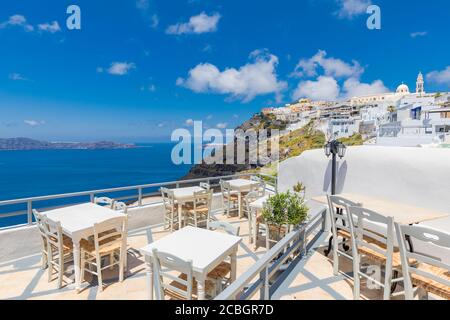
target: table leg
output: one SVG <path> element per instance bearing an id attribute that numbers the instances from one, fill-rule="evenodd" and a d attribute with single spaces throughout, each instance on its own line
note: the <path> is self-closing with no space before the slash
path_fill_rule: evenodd
<path id="1" fill-rule="evenodd" d="M 183 203 L 180 202 L 178 206 L 178 220 L 179 226 L 178 230 L 181 230 L 182 224 L 182 209 Z"/>
<path id="2" fill-rule="evenodd" d="M 242 196 L 240 190 L 238 193 L 238 215 L 240 219 L 242 218 L 241 211 L 241 200 Z"/>
<path id="3" fill-rule="evenodd" d="M 230 276 L 231 282 L 234 282 L 236 280 L 237 268 L 237 249 L 230 255 L 231 261 L 231 271 Z"/>
<path id="4" fill-rule="evenodd" d="M 153 300 L 154 285 L 153 284 L 153 270 L 152 261 L 150 257 L 147 257 L 145 258 L 146 268 L 147 288 L 148 292 L 148 298 L 149 300 Z"/>
<path id="5" fill-rule="evenodd" d="M 80 258 L 80 244 L 79 240 L 75 240 L 77 241 L 73 241 L 73 253 L 74 263 L 75 283 L 75 289 L 77 293 L 79 293 L 81 285 L 81 273 Z"/>
<path id="6" fill-rule="evenodd" d="M 197 288 L 198 300 L 204 300 L 206 299 L 205 288 L 206 277 L 202 275 L 203 276 L 197 277 L 196 278 L 197 284 Z"/>
<path id="7" fill-rule="evenodd" d="M 257 237 L 257 212 L 258 212 L 256 208 L 252 208 L 251 212 L 252 218 L 252 226 L 251 243 L 256 243 Z"/>

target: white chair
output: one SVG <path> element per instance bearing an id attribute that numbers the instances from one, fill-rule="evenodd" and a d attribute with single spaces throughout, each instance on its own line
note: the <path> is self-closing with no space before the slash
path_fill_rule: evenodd
<path id="1" fill-rule="evenodd" d="M 94 197 L 94 204 L 103 205 L 101 206 L 106 206 L 112 209 L 115 201 L 112 199 L 108 197 Z"/>
<path id="2" fill-rule="evenodd" d="M 214 282 L 216 286 L 216 294 L 219 294 L 225 287 L 227 285 L 231 283 L 231 261 L 227 260 L 222 262 L 215 268 L 210 272 L 208 274 L 208 278 Z M 208 229 L 213 230 L 219 230 L 234 236 L 239 236 L 240 226 L 236 227 L 231 224 L 224 221 L 211 221 L 208 226 Z"/>
<path id="3" fill-rule="evenodd" d="M 253 214 L 253 210 L 250 204 L 260 198 L 261 198 L 260 195 L 257 190 L 248 193 L 244 198 L 243 214 L 247 216 L 248 220 L 248 224 L 249 234 L 250 244 L 253 240 L 253 227 L 255 223 L 254 223 L 253 219 L 254 219 L 258 218 Z"/>
<path id="4" fill-rule="evenodd" d="M 178 206 L 175 201 L 174 199 L 174 195 L 173 191 L 167 188 L 163 187 L 162 186 L 160 190 L 162 196 L 165 213 L 164 216 L 164 227 L 165 229 L 170 228 L 171 233 L 172 232 L 174 228 L 174 224 L 178 222 L 180 218 L 178 215 Z"/>
<path id="5" fill-rule="evenodd" d="M 203 191 L 194 192 L 194 196 L 193 207 L 186 210 L 185 215 L 185 225 L 189 225 L 197 227 L 201 224 L 203 224 L 207 227 L 210 217 L 212 198 L 212 190 L 201 190 Z"/>
<path id="6" fill-rule="evenodd" d="M 210 190 L 211 187 L 209 183 L 205 182 L 200 182 L 199 186 L 204 189 L 206 190 Z"/>
<path id="7" fill-rule="evenodd" d="M 127 214 L 127 210 L 128 210 L 126 203 L 118 201 L 115 201 L 112 206 L 112 209 L 116 211 L 121 211 L 125 214 Z"/>
<path id="8" fill-rule="evenodd" d="M 103 292 L 103 282 L 102 273 L 104 269 L 119 265 L 119 281 L 122 282 L 124 277 L 124 265 L 126 250 L 126 237 L 127 233 L 126 229 L 127 221 L 127 216 L 122 217 L 117 217 L 109 219 L 101 223 L 94 224 L 94 237 L 93 241 L 83 240 L 80 242 L 81 250 L 81 266 L 82 268 L 81 279 L 84 280 L 84 274 L 86 271 L 98 277 L 99 290 Z M 119 259 L 109 259 L 109 264 L 103 263 L 107 260 L 101 258 L 110 256 L 119 250 Z"/>
<path id="9" fill-rule="evenodd" d="M 328 255 L 331 246 L 333 254 L 333 269 L 334 275 L 338 275 L 339 271 L 339 256 L 342 256 L 352 261 L 353 261 L 353 255 L 348 253 L 349 246 L 347 244 L 351 239 L 351 233 L 347 213 L 343 212 L 347 210 L 347 207 L 354 207 L 358 206 L 357 204 L 339 196 L 327 195 L 328 201 L 328 210 L 331 223 L 331 227 L 332 235 L 329 240 L 329 247 L 324 254 Z M 339 244 L 342 244 L 344 250 L 339 249 Z M 339 236 L 343 239 L 341 243 L 339 243 Z"/>
<path id="10" fill-rule="evenodd" d="M 197 299 L 197 284 L 194 279 L 192 261 L 186 261 L 171 254 L 159 251 L 156 249 L 152 249 L 152 262 L 156 280 L 155 282 L 156 300 L 165 300 L 166 296 L 175 300 L 190 300 Z M 207 293 L 210 292 L 213 287 L 212 282 L 207 280 L 205 289 Z M 173 273 L 180 272 L 178 276 Z"/>
<path id="11" fill-rule="evenodd" d="M 421 225 L 408 226 L 404 225 L 400 225 L 396 223 L 395 227 L 400 250 L 405 290 L 405 299 L 410 300 L 414 299 L 415 292 L 419 294 L 419 298 L 428 298 L 428 293 L 432 293 L 445 299 L 450 300 L 450 264 L 442 262 L 439 257 L 435 257 L 427 253 L 411 251 L 409 244 L 412 240 L 426 243 L 431 246 L 437 246 L 442 248 L 450 254 L 450 234 Z M 416 289 L 412 288 L 416 285 Z"/>
<path id="12" fill-rule="evenodd" d="M 383 287 L 383 300 L 390 300 L 393 284 L 403 280 L 397 276 L 401 270 L 401 262 L 398 250 L 395 253 L 394 242 L 395 237 L 394 230 L 394 219 L 391 217 L 386 217 L 375 212 L 361 207 L 349 206 L 346 211 L 350 228 L 353 262 L 354 294 L 354 299 L 360 300 L 360 277 L 363 277 L 380 286 Z M 363 257 L 380 266 L 385 266 L 384 282 L 362 271 L 361 265 Z M 373 225 L 382 226 L 385 231 L 382 233 L 378 233 L 379 227 L 374 231 Z"/>
<path id="13" fill-rule="evenodd" d="M 56 271 L 58 275 L 58 288 L 61 288 L 64 278 L 65 264 L 73 259 L 73 244 L 70 238 L 64 235 L 62 230 L 61 223 L 53 221 L 44 216 L 42 220 L 44 227 L 47 244 L 48 270 L 48 281 L 50 282 L 53 277 L 53 272 Z"/>
<path id="14" fill-rule="evenodd" d="M 40 234 L 41 246 L 41 268 L 44 269 L 48 267 L 48 260 L 47 241 L 44 220 L 44 216 L 39 213 L 36 209 L 33 209 L 32 212 L 36 222 L 36 224 Z"/>
<path id="15" fill-rule="evenodd" d="M 220 183 L 222 195 L 222 205 L 225 213 L 228 218 L 230 216 L 230 212 L 234 211 L 238 212 L 239 208 L 239 197 L 238 192 L 234 191 L 231 190 L 231 187 L 229 182 L 222 180 L 221 179 Z"/>

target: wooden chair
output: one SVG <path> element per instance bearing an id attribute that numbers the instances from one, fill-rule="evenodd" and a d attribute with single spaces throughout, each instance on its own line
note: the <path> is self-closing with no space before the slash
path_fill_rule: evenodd
<path id="1" fill-rule="evenodd" d="M 212 200 L 212 190 L 203 190 L 194 193 L 194 198 L 193 205 L 192 209 L 188 209 L 185 213 L 185 225 L 190 225 L 196 227 L 204 223 L 205 227 L 207 227 L 210 217 L 211 206 Z"/>
<path id="2" fill-rule="evenodd" d="M 206 190 L 210 190 L 211 187 L 209 183 L 205 182 L 200 182 L 199 186 L 204 189 Z"/>
<path id="3" fill-rule="evenodd" d="M 94 204 L 103 205 L 101 206 L 106 206 L 112 209 L 115 201 L 112 199 L 108 197 L 94 197 Z"/>
<path id="4" fill-rule="evenodd" d="M 328 201 L 328 209 L 331 226 L 332 235 L 329 240 L 329 249 L 332 248 L 333 256 L 333 269 L 334 275 L 338 275 L 339 269 L 339 255 L 353 261 L 353 255 L 348 253 L 348 248 L 347 244 L 351 239 L 351 233 L 347 214 L 343 212 L 346 211 L 348 207 L 354 207 L 358 206 L 357 204 L 339 196 L 327 195 Z M 339 249 L 340 244 L 342 244 L 344 250 Z M 339 244 L 339 237 L 343 239 Z M 326 252 L 327 256 L 330 252 Z"/>
<path id="5" fill-rule="evenodd" d="M 121 211 L 125 214 L 127 214 L 127 210 L 128 210 L 126 203 L 118 201 L 115 201 L 113 204 L 112 209 L 116 211 Z"/>
<path id="6" fill-rule="evenodd" d="M 164 229 L 166 229 L 170 228 L 171 233 L 172 232 L 174 228 L 174 224 L 178 222 L 180 218 L 178 215 L 178 206 L 175 201 L 174 199 L 174 195 L 173 191 L 167 188 L 163 187 L 161 187 L 161 191 L 164 207 L 165 212 L 164 217 Z"/>
<path id="7" fill-rule="evenodd" d="M 84 280 L 84 272 L 88 272 L 98 277 L 99 290 L 103 291 L 102 271 L 107 268 L 111 268 L 115 265 L 119 265 L 119 281 L 122 282 L 124 277 L 124 264 L 126 248 L 126 234 L 127 216 L 122 217 L 117 217 L 109 219 L 101 223 L 94 224 L 94 241 L 83 240 L 80 242 L 81 250 L 81 267 L 82 271 L 81 275 L 81 279 Z M 107 260 L 101 258 L 105 257 L 109 257 L 117 251 L 119 251 L 119 259 L 109 259 L 109 264 L 103 263 Z M 112 232 L 109 230 L 115 230 Z"/>
<path id="8" fill-rule="evenodd" d="M 159 251 L 156 249 L 152 249 L 152 258 L 153 268 L 155 275 L 156 300 L 165 300 L 166 296 L 174 300 L 190 300 L 197 299 L 197 284 L 194 279 L 193 272 L 192 261 L 185 261 L 171 254 Z M 206 286 L 205 291 L 210 292 L 213 285 L 211 281 L 206 281 Z M 180 272 L 178 276 L 173 273 Z"/>
<path id="9" fill-rule="evenodd" d="M 360 296 L 360 277 L 363 277 L 383 287 L 383 300 L 389 300 L 391 296 L 392 284 L 403 280 L 397 276 L 401 270 L 401 262 L 399 252 L 394 250 L 394 219 L 391 217 L 386 217 L 375 212 L 361 207 L 357 207 L 349 206 L 346 211 L 350 228 L 353 260 L 354 294 L 354 299 L 359 300 Z M 361 271 L 361 263 L 362 257 L 364 257 L 380 266 L 385 266 L 385 274 L 384 283 L 370 275 Z M 380 226 L 385 232 L 383 235 L 378 232 Z M 372 227 L 378 225 L 377 231 Z M 393 276 L 393 269 L 396 271 Z"/>
<path id="10" fill-rule="evenodd" d="M 450 264 L 445 263 L 438 258 L 427 254 L 411 251 L 411 247 L 407 249 L 407 244 L 412 240 L 424 242 L 434 246 L 438 246 L 450 251 L 450 234 L 420 225 L 408 226 L 395 223 L 397 237 L 399 244 L 405 291 L 405 299 L 410 300 L 414 299 L 415 292 L 419 294 L 419 298 L 428 298 L 428 293 L 434 294 L 448 300 L 450 299 Z M 416 285 L 416 289 L 412 288 Z"/>
<path id="11" fill-rule="evenodd" d="M 257 217 L 253 215 L 253 210 L 250 205 L 253 202 L 260 198 L 260 195 L 257 190 L 254 190 L 250 192 L 244 197 L 243 214 L 247 216 L 248 220 L 249 237 L 250 241 L 251 243 L 252 241 L 253 229 L 254 223 L 253 221 L 254 217 L 256 219 Z"/>
<path id="12" fill-rule="evenodd" d="M 47 244 L 48 282 L 52 281 L 54 270 L 58 275 L 58 288 L 61 288 L 64 278 L 65 263 L 73 259 L 73 244 L 71 239 L 63 234 L 62 228 L 60 222 L 54 222 L 43 215 L 42 224 L 43 222 Z"/>
<path id="13" fill-rule="evenodd" d="M 223 261 L 215 268 L 208 274 L 208 279 L 210 279 L 215 283 L 216 287 L 216 294 L 219 294 L 225 287 L 227 285 L 231 283 L 231 261 Z M 213 230 L 219 230 L 234 236 L 239 236 L 240 226 L 235 227 L 231 224 L 224 221 L 211 221 L 208 226 L 208 229 Z"/>
<path id="14" fill-rule="evenodd" d="M 239 208 L 239 199 L 238 192 L 234 191 L 231 190 L 230 183 L 226 181 L 222 180 L 221 179 L 220 183 L 222 195 L 222 203 L 225 215 L 226 213 L 227 217 L 229 217 L 231 211 L 235 211 L 238 212 Z"/>
<path id="15" fill-rule="evenodd" d="M 47 241 L 44 220 L 44 216 L 41 214 L 35 209 L 33 209 L 32 212 L 36 222 L 36 224 L 40 234 L 41 246 L 41 268 L 45 270 L 48 266 L 48 260 Z"/>

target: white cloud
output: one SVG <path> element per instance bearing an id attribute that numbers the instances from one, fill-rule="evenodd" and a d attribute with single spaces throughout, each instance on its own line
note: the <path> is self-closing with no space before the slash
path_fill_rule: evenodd
<path id="1" fill-rule="evenodd" d="M 39 30 L 47 32 L 54 33 L 61 31 L 61 29 L 57 21 L 53 21 L 52 23 L 47 23 L 39 24 L 38 26 Z"/>
<path id="2" fill-rule="evenodd" d="M 109 74 L 123 76 L 121 75 L 126 75 L 129 71 L 136 68 L 134 63 L 122 62 L 113 62 L 107 71 Z"/>
<path id="3" fill-rule="evenodd" d="M 293 99 L 307 98 L 315 100 L 325 100 L 332 101 L 337 99 L 339 95 L 340 89 L 338 84 L 336 80 L 332 77 L 324 76 L 319 76 L 316 81 L 309 80 L 300 82 L 297 87 L 293 94 Z"/>
<path id="4" fill-rule="evenodd" d="M 149 9 L 149 5 L 150 5 L 148 0 L 137 0 L 136 3 L 136 8 L 138 8 L 140 10 L 147 10 Z"/>
<path id="5" fill-rule="evenodd" d="M 45 124 L 45 121 L 41 120 L 24 120 L 24 123 L 28 125 L 33 127 L 43 125 Z"/>
<path id="6" fill-rule="evenodd" d="M 211 114 L 206 117 L 207 120 L 211 120 L 213 118 L 213 114 L 212 116 Z"/>
<path id="7" fill-rule="evenodd" d="M 153 84 L 151 84 L 147 86 L 141 86 L 140 90 L 143 91 L 155 92 L 156 90 L 156 86 Z"/>
<path id="8" fill-rule="evenodd" d="M 12 73 L 9 75 L 9 79 L 15 81 L 27 81 L 30 79 L 28 79 L 22 75 L 18 73 Z"/>
<path id="9" fill-rule="evenodd" d="M 189 119 L 185 120 L 185 125 L 188 126 L 193 126 L 194 122 L 194 120 L 192 119 Z"/>
<path id="10" fill-rule="evenodd" d="M 372 4 L 371 0 L 336 0 L 337 4 L 338 2 L 339 9 L 336 13 L 339 18 L 346 19 L 353 19 L 353 18 L 362 14 L 366 13 L 368 7 Z"/>
<path id="11" fill-rule="evenodd" d="M 257 96 L 274 93 L 279 97 L 281 93 L 287 86 L 286 82 L 279 81 L 275 70 L 278 63 L 278 58 L 265 51 L 255 51 L 250 56 L 253 61 L 242 66 L 238 69 L 230 68 L 220 71 L 215 65 L 208 63 L 202 63 L 190 70 L 187 79 L 177 78 L 177 85 L 186 87 L 197 93 L 210 93 L 226 94 L 235 99 L 241 99 L 245 102 L 249 102 Z"/>
<path id="12" fill-rule="evenodd" d="M 158 128 L 162 128 L 166 126 L 165 125 L 164 123 L 158 123 L 157 126 Z"/>
<path id="13" fill-rule="evenodd" d="M 428 73 L 426 77 L 428 81 L 438 84 L 443 85 L 449 85 L 450 87 L 450 66 L 447 66 L 447 68 L 443 70 L 439 71 L 433 71 L 429 73 Z"/>
<path id="14" fill-rule="evenodd" d="M 151 19 L 151 27 L 153 28 L 157 28 L 159 24 L 159 19 L 158 15 L 154 14 L 153 14 L 150 19 Z"/>
<path id="15" fill-rule="evenodd" d="M 217 26 L 221 16 L 219 13 L 215 13 L 210 16 L 204 12 L 203 12 L 198 15 L 190 17 L 189 22 L 183 23 L 178 23 L 174 25 L 170 25 L 166 30 L 166 34 L 172 34 L 176 35 L 185 34 L 193 34 L 191 33 L 199 34 L 203 33 L 214 32 L 217 30 Z"/>
<path id="16" fill-rule="evenodd" d="M 374 80 L 371 84 L 365 83 L 361 83 L 358 79 L 350 78 L 345 81 L 343 85 L 343 90 L 344 88 L 346 98 L 351 98 L 357 96 L 385 93 L 389 91 L 388 88 L 386 88 L 381 80 Z"/>
<path id="17" fill-rule="evenodd" d="M 426 36 L 429 33 L 425 31 L 420 31 L 422 32 L 413 32 L 409 35 L 413 38 Z"/>
<path id="18" fill-rule="evenodd" d="M 9 26 L 15 26 L 22 27 L 25 31 L 30 32 L 34 30 L 34 27 L 30 24 L 28 24 L 26 19 L 23 15 L 15 14 L 17 15 L 10 16 L 8 20 L 1 23 L 0 24 L 0 29 L 5 28 Z"/>
<path id="19" fill-rule="evenodd" d="M 225 129 L 227 127 L 227 123 L 219 123 L 215 126 L 219 129 Z"/>
<path id="20" fill-rule="evenodd" d="M 340 78 L 341 77 L 359 77 L 364 71 L 364 69 L 357 60 L 353 60 L 350 64 L 340 59 L 332 58 L 334 57 L 327 58 L 327 52 L 323 50 L 319 50 L 315 55 L 308 59 L 301 59 L 297 65 L 291 76 L 302 77 L 306 76 L 310 77 L 317 76 L 318 73 L 317 70 L 320 66 L 323 70 L 325 75 L 328 76 Z"/>

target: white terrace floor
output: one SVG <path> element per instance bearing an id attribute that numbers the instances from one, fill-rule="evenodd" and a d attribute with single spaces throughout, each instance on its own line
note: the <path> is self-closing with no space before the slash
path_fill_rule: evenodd
<path id="1" fill-rule="evenodd" d="M 168 230 L 164 232 L 160 226 L 134 233 L 132 231 L 128 238 L 128 242 L 130 247 L 128 260 L 129 264 L 129 273 L 122 283 L 117 282 L 118 270 L 105 271 L 104 281 L 107 285 L 103 292 L 99 291 L 95 278 L 89 282 L 85 282 L 82 291 L 78 294 L 67 285 L 60 289 L 56 289 L 56 281 L 48 282 L 47 271 L 40 268 L 40 254 L 33 255 L 6 262 L 0 263 L 0 299 L 94 299 L 146 299 L 147 295 L 145 266 L 143 257 L 136 250 L 146 245 L 150 241 L 154 241 L 168 234 Z M 323 247 L 326 242 L 327 235 L 325 233 L 317 243 L 319 247 L 313 248 L 295 268 L 275 293 L 272 299 L 295 299 L 299 300 L 312 299 L 352 299 L 352 283 L 341 275 L 336 277 L 332 272 L 332 262 L 323 255 Z M 238 260 L 237 273 L 238 277 L 244 272 L 265 252 L 265 248 L 261 247 L 255 252 L 252 245 L 248 241 L 248 221 L 235 218 L 230 218 L 226 220 L 233 224 L 240 224 L 243 239 L 238 252 Z M 381 298 L 381 290 L 368 290 L 362 289 L 362 294 L 373 299 Z M 349 271 L 350 265 L 342 260 L 342 271 Z M 65 275 L 73 279 L 71 265 Z M 220 213 L 217 218 L 224 219 Z"/>

